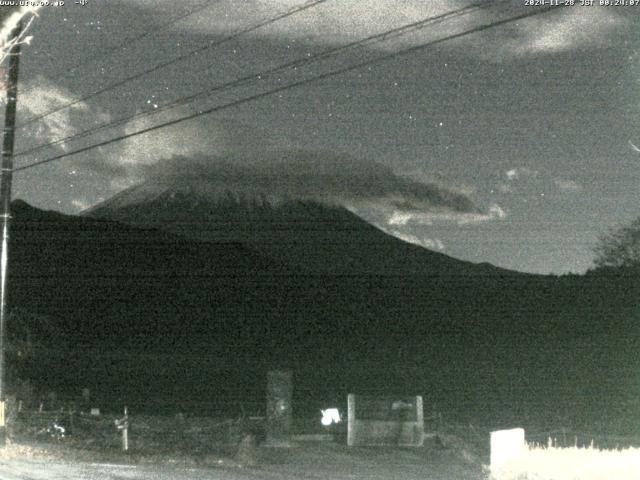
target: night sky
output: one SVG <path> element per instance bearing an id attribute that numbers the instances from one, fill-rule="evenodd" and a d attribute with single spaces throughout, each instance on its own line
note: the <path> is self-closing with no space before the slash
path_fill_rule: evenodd
<path id="1" fill-rule="evenodd" d="M 315 172 L 332 169 L 347 185 L 378 177 L 382 186 L 369 185 L 360 192 L 328 190 L 324 193 L 392 234 L 455 257 L 523 271 L 547 273 L 585 272 L 592 264 L 592 248 L 601 234 L 640 215 L 640 51 L 640 7 L 584 7 L 563 8 L 438 44 L 173 126 L 20 172 L 14 176 L 14 195 L 42 208 L 75 214 L 141 181 L 166 166 L 175 170 L 177 155 L 186 170 L 192 157 L 200 165 L 237 154 L 247 166 L 265 169 L 275 156 L 263 152 L 298 152 L 310 162 L 296 180 L 322 190 Z M 222 0 L 218 1 L 128 0 L 89 0 L 85 7 L 68 0 L 64 7 L 44 7 L 31 29 L 31 46 L 25 46 L 21 64 L 18 123 L 84 96 L 121 79 L 177 57 L 302 4 L 302 0 Z M 16 152 L 83 131 L 95 125 L 158 108 L 175 99 L 232 80 L 406 24 L 464 7 L 472 2 L 445 0 L 331 0 L 188 58 L 27 125 L 17 132 Z M 326 72 L 529 11 L 514 0 L 432 24 L 418 31 L 260 79 L 241 88 L 220 92 L 174 110 L 138 118 L 93 136 L 16 157 L 17 168 L 106 139 Z M 444 194 L 444 202 L 433 202 L 435 193 Z"/>

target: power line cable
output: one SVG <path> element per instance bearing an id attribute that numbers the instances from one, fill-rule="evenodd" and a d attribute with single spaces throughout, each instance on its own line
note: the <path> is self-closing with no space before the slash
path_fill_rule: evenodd
<path id="1" fill-rule="evenodd" d="M 29 149 L 18 152 L 14 156 L 22 156 L 36 152 L 49 147 L 86 137 L 105 129 L 117 126 L 135 119 L 160 113 L 194 101 L 198 98 L 211 95 L 214 93 L 249 84 L 282 71 L 301 66 L 324 59 L 351 49 L 386 40 L 415 31 L 431 24 L 459 16 L 465 15 L 475 11 L 499 4 L 510 2 L 512 0 L 498 0 L 494 2 L 478 2 L 459 9 L 411 23 L 340 46 L 328 49 L 318 53 L 285 63 L 264 71 L 247 75 L 232 81 L 217 85 L 184 97 L 179 98 L 157 108 L 122 117 L 69 136 L 60 138 L 45 144 L 35 146 Z"/>
<path id="2" fill-rule="evenodd" d="M 138 35 L 127 37 L 117 44 L 106 48 L 101 51 L 87 57 L 80 62 L 71 67 L 67 67 L 62 71 L 58 72 L 56 75 L 65 78 L 76 72 L 77 70 L 86 65 L 109 56 L 134 44 L 139 42 L 147 37 L 154 36 L 158 34 L 161 30 L 207 9 L 220 2 L 220 0 L 215 1 L 207 0 L 204 4 L 182 15 L 173 18 L 166 22 L 154 25 L 150 30 L 145 31 Z M 35 89 L 35 87 L 22 91 L 23 95 Z"/>
<path id="3" fill-rule="evenodd" d="M 215 40 L 210 42 L 205 45 L 173 59 L 156 65 L 150 68 L 110 84 L 69 102 L 41 114 L 35 115 L 16 127 L 17 128 L 23 128 L 41 119 L 60 111 L 126 84 L 132 81 L 171 65 L 177 63 L 209 49 L 214 48 L 254 31 L 305 10 L 310 9 L 329 0 L 310 0 L 303 5 L 292 8 L 274 17 L 269 18 L 249 27 L 241 29 L 230 35 L 220 40 Z"/>
<path id="4" fill-rule="evenodd" d="M 311 78 L 298 81 L 270 90 L 239 99 L 150 127 L 116 137 L 36 162 L 14 169 L 14 172 L 22 171 L 59 160 L 64 158 L 91 150 L 180 123 L 256 100 L 297 87 L 326 79 L 338 75 L 350 72 L 365 66 L 407 55 L 424 49 L 428 47 L 500 26 L 516 21 L 546 13 L 560 7 L 552 7 L 533 11 L 505 19 L 489 23 L 438 39 L 417 45 L 395 52 L 315 76 Z"/>
<path id="5" fill-rule="evenodd" d="M 495 4 L 511 2 L 513 0 L 483 0 L 449 12 L 407 24 L 400 27 L 367 37 L 367 41 L 373 43 L 386 40 L 395 36 L 403 35 L 413 30 L 421 29 L 425 23 L 430 23 L 444 20 L 448 17 L 467 14 L 471 11 L 482 8 L 487 8 Z M 284 68 L 295 67 L 297 62 L 303 63 L 310 58 L 316 58 L 331 55 L 331 54 L 357 46 L 363 42 L 363 40 L 357 40 L 342 46 L 333 48 L 319 54 L 308 54 L 308 56 L 295 62 L 278 67 L 274 67 L 273 72 Z M 193 71 L 195 73 L 206 72 L 216 64 L 208 64 L 204 68 Z M 262 75 L 274 73 L 270 70 L 260 74 Z"/>

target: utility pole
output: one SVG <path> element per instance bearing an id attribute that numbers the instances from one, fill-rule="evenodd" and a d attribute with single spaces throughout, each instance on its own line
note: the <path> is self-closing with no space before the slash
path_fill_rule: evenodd
<path id="1" fill-rule="evenodd" d="M 20 43 L 19 39 L 23 28 L 22 19 L 16 25 L 9 37 L 9 41 L 13 43 L 9 52 L 9 63 L 5 81 L 6 93 L 5 125 L 3 133 L 4 136 L 1 155 L 0 186 L 0 206 L 1 210 L 0 217 L 2 225 L 2 235 L 0 251 L 0 445 L 4 445 L 6 441 L 5 404 L 6 397 L 5 374 L 5 337 L 7 310 L 7 290 L 8 258 L 10 211 L 13 164 L 13 155 L 17 99 L 17 92 L 20 49 Z"/>

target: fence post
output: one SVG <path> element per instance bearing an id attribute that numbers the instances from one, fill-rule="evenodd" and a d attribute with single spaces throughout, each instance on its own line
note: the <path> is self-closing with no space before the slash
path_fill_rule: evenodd
<path id="1" fill-rule="evenodd" d="M 0 428 L 5 436 L 5 438 L 1 438 L 3 446 L 6 440 L 6 402 L 4 400 L 0 400 Z"/>
<path id="2" fill-rule="evenodd" d="M 126 405 L 124 408 L 124 426 L 122 436 L 122 445 L 123 451 L 128 451 L 129 447 L 128 440 L 128 411 Z"/>
<path id="3" fill-rule="evenodd" d="M 353 446 L 355 441 L 355 425 L 356 403 L 356 398 L 354 394 L 348 394 L 348 411 L 347 442 L 347 446 Z"/>
<path id="4" fill-rule="evenodd" d="M 126 406 L 124 408 L 124 414 L 123 418 L 115 420 L 115 424 L 118 430 L 122 431 L 122 450 L 127 452 L 129 448 L 128 439 L 128 428 L 129 424 L 128 415 L 128 410 Z"/>

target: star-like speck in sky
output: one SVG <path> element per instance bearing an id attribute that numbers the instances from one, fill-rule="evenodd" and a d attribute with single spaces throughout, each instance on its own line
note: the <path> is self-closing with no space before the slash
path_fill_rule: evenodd
<path id="1" fill-rule="evenodd" d="M 640 131 L 640 17 L 627 8 L 591 6 L 560 9 L 485 30 L 272 95 L 168 128 L 16 173 L 14 195 L 40 207 L 74 214 L 142 180 L 140 167 L 161 163 L 175 155 L 210 155 L 242 149 L 260 155 L 263 138 L 277 148 L 344 155 L 389 167 L 391 175 L 429 184 L 470 199 L 478 212 L 404 211 L 379 198 L 370 209 L 358 207 L 356 212 L 395 236 L 453 256 L 523 271 L 547 273 L 584 272 L 592 263 L 592 248 L 602 233 L 639 215 Z M 223 0 L 219 2 L 155 0 L 110 1 L 43 9 L 32 27 L 33 43 L 25 48 L 21 63 L 18 123 L 82 97 L 105 86 L 223 38 L 304 2 L 291 0 Z M 172 100 L 298 59 L 403 25 L 464 7 L 470 3 L 456 0 L 364 0 L 349 2 L 328 1 L 183 60 L 43 118 L 18 132 L 16 151 L 23 151 L 113 120 L 161 107 Z M 249 84 L 197 100 L 178 109 L 134 119 L 91 136 L 15 158 L 18 167 L 118 135 L 296 81 L 522 13 L 524 8 L 513 2 L 503 2 L 307 65 L 301 64 L 274 77 L 266 75 Z M 150 34 L 120 46 L 123 40 L 146 33 Z"/>

